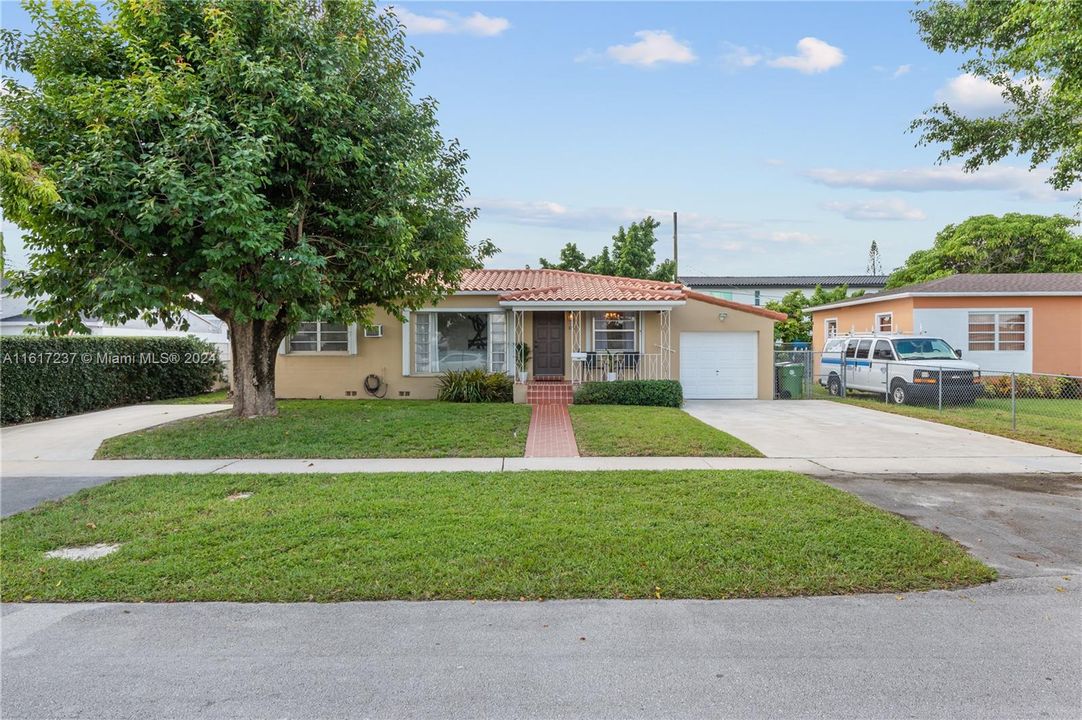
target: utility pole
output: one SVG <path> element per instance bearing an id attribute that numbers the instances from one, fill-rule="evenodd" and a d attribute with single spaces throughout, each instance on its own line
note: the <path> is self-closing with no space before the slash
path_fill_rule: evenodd
<path id="1" fill-rule="evenodd" d="M 679 282 L 678 255 L 678 226 L 677 211 L 673 211 L 673 251 L 674 273 L 673 282 Z"/>

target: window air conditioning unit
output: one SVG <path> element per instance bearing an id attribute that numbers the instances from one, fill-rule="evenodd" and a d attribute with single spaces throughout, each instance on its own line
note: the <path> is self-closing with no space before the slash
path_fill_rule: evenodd
<path id="1" fill-rule="evenodd" d="M 383 324 L 377 324 L 375 325 L 368 325 L 364 326 L 364 338 L 379 338 L 383 336 Z"/>

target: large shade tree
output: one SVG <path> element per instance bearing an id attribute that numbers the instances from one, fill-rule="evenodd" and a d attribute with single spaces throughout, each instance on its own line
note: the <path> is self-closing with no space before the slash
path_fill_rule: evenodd
<path id="1" fill-rule="evenodd" d="M 35 28 L 26 35 L 5 31 L 2 38 L 4 66 L 33 77 L 25 86 L 5 73 L 0 144 L 0 194 L 6 215 L 25 229 L 31 265 L 17 280 L 24 294 L 41 298 L 34 312 L 55 334 L 81 330 L 80 314 L 118 322 L 138 317 L 174 325 L 183 309 L 213 313 L 228 322 L 233 346 L 234 413 L 243 416 L 275 414 L 274 369 L 278 344 L 304 319 L 362 323 L 376 306 L 395 313 L 439 300 L 462 274 L 492 252 L 490 243 L 469 244 L 466 233 L 475 211 L 464 207 L 464 150 L 438 133 L 434 100 L 413 98 L 411 77 L 419 65 L 398 21 L 367 0 L 116 0 L 104 10 L 82 0 L 58 1 L 53 7 L 37 0 L 25 3 Z"/>
<path id="2" fill-rule="evenodd" d="M 1030 214 L 1009 213 L 1002 216 L 986 215 L 971 217 L 961 223 L 948 225 L 937 234 L 931 248 L 912 253 L 903 266 L 893 271 L 887 282 L 888 288 L 923 282 L 958 273 L 1025 273 L 1082 272 L 1082 238 L 1071 230 L 1079 224 L 1076 220 L 1060 215 L 1047 216 Z"/>
<path id="3" fill-rule="evenodd" d="M 940 159 L 964 158 L 964 168 L 972 171 L 1015 154 L 1028 155 L 1032 167 L 1050 163 L 1049 183 L 1058 190 L 1068 190 L 1082 181 L 1082 3 L 1077 0 L 964 0 L 933 0 L 918 7 L 913 13 L 922 40 L 932 49 L 941 53 L 947 50 L 966 53 L 963 71 L 1002 90 L 1003 110 L 988 116 L 971 117 L 946 101 L 935 105 L 912 125 L 921 132 L 922 142 L 944 144 Z"/>

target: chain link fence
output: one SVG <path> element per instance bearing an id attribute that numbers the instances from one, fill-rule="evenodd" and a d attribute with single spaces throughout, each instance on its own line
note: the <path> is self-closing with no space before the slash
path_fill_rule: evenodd
<path id="1" fill-rule="evenodd" d="M 775 398 L 780 399 L 830 399 L 930 419 L 1082 453 L 1082 377 L 976 369 L 964 361 L 900 361 L 885 351 L 877 356 L 873 347 L 862 353 L 850 347 L 850 352 L 823 353 L 803 349 L 781 350 L 775 352 Z"/>

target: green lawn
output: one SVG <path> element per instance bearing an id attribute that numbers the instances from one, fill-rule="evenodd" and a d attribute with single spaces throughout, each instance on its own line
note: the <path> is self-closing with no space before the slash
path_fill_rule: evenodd
<path id="1" fill-rule="evenodd" d="M 699 456 L 762 457 L 761 453 L 749 445 L 700 421 L 681 410 L 674 408 L 607 405 L 572 405 L 569 409 L 580 454 L 586 456 Z"/>
<path id="2" fill-rule="evenodd" d="M 956 544 L 817 481 L 789 472 L 682 472 L 464 473 L 317 475 L 181 475 L 128 478 L 82 492 L 0 521 L 2 600 L 7 601 L 326 601 L 394 599 L 721 598 L 922 590 L 975 584 L 995 579 L 995 573 Z M 43 553 L 60 546 L 122 542 L 119 551 L 103 559 L 81 562 L 45 558 Z M 252 492 L 249 499 L 229 501 L 230 494 Z"/>
<path id="3" fill-rule="evenodd" d="M 97 458 L 354 458 L 379 457 L 488 457 L 523 456 L 530 415 L 530 406 L 508 404 L 459 404 L 414 400 L 280 400 L 278 418 L 237 419 L 222 413 L 184 420 L 106 440 L 98 450 Z"/>
<path id="4" fill-rule="evenodd" d="M 198 395 L 185 397 L 160 400 L 155 402 L 161 404 L 181 404 L 185 405 L 196 404 L 207 404 L 230 403 L 232 402 L 228 395 L 228 390 L 223 389 Z"/>
<path id="5" fill-rule="evenodd" d="M 886 404 L 881 396 L 853 393 L 843 399 L 831 398 L 838 401 L 933 421 L 1082 454 L 1082 399 L 1017 399 L 1016 429 L 1011 429 L 1011 399 L 991 398 L 978 398 L 972 406 L 946 406 L 941 413 L 936 406 Z"/>

